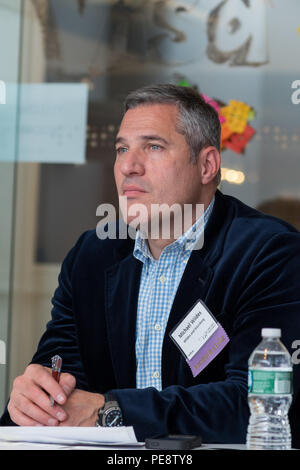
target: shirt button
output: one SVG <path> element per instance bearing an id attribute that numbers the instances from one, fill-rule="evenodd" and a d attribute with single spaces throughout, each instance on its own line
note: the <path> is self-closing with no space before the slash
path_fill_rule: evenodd
<path id="1" fill-rule="evenodd" d="M 158 379 L 160 377 L 160 373 L 157 371 L 154 372 L 152 377 L 156 379 Z"/>
<path id="2" fill-rule="evenodd" d="M 156 331 L 160 331 L 161 330 L 161 326 L 158 322 L 157 325 L 156 323 L 154 327 Z"/>
<path id="3" fill-rule="evenodd" d="M 162 274 L 159 278 L 159 280 L 162 284 L 163 283 L 166 281 L 166 277 L 163 275 Z"/>

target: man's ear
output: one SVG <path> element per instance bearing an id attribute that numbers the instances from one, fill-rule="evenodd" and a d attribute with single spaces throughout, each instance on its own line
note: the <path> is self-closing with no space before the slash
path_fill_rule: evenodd
<path id="1" fill-rule="evenodd" d="M 201 173 L 201 178 L 202 184 L 207 184 L 214 180 L 217 174 L 221 164 L 221 158 L 220 153 L 214 146 L 210 146 L 201 150 L 199 154 L 198 161 L 199 169 Z"/>

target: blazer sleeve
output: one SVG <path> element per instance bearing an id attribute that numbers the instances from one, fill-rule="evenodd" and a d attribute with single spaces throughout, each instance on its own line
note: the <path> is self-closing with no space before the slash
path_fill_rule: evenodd
<path id="1" fill-rule="evenodd" d="M 76 377 L 76 388 L 87 389 L 87 383 L 81 361 L 78 347 L 72 308 L 72 273 L 77 254 L 87 233 L 86 231 L 70 251 L 63 262 L 58 281 L 58 286 L 52 299 L 53 306 L 51 319 L 48 323 L 45 331 L 39 342 L 37 350 L 30 363 L 40 364 L 46 367 L 51 367 L 51 357 L 56 354 L 63 356 L 63 372 L 68 372 Z M 15 425 L 11 420 L 6 406 L 0 421 L 1 426 Z"/>
<path id="2" fill-rule="evenodd" d="M 63 364 L 62 371 L 70 373 L 76 377 L 76 388 L 87 389 L 87 382 L 80 356 L 77 339 L 77 334 L 73 314 L 72 287 L 72 275 L 75 265 L 78 253 L 86 237 L 89 232 L 84 232 L 70 251 L 63 262 L 58 280 L 58 286 L 52 299 L 52 306 L 51 319 L 48 323 L 46 329 L 39 342 L 37 350 L 32 359 L 31 363 L 36 363 L 47 367 L 51 367 L 51 357 L 56 354 L 60 355 L 63 359 Z"/>
<path id="3" fill-rule="evenodd" d="M 160 391 L 150 388 L 137 390 L 127 389 L 111 391 L 116 397 L 123 412 L 125 425 L 133 425 L 138 439 L 142 441 L 149 436 L 173 433 L 192 434 L 200 434 L 205 442 L 224 443 L 228 442 L 245 443 L 249 414 L 247 398 L 247 380 L 248 358 L 261 339 L 261 327 L 276 327 L 282 329 L 282 341 L 291 352 L 291 345 L 300 330 L 300 277 L 299 273 L 300 259 L 300 235 L 296 233 L 283 233 L 271 237 L 258 252 L 255 256 L 247 276 L 240 282 L 240 290 L 235 302 L 229 346 L 228 361 L 225 367 L 226 376 L 225 380 L 185 388 L 179 385 L 170 386 Z M 300 367 L 294 366 L 294 402 L 298 393 L 298 404 L 299 406 Z M 299 420 L 291 416 L 292 434 L 299 444 Z"/>

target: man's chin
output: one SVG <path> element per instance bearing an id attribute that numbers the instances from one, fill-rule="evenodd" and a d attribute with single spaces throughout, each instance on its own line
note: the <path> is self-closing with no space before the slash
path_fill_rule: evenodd
<path id="1" fill-rule="evenodd" d="M 136 230 L 139 230 L 146 233 L 148 232 L 148 226 L 150 225 L 148 220 L 140 220 L 139 218 L 130 216 L 128 218 L 127 216 L 126 222 L 128 226 Z"/>

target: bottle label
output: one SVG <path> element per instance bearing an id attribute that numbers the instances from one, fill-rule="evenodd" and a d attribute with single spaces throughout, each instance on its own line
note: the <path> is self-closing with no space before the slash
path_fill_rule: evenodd
<path id="1" fill-rule="evenodd" d="M 292 371 L 264 370 L 260 369 L 249 369 L 248 376 L 248 392 L 254 394 L 292 394 Z"/>

